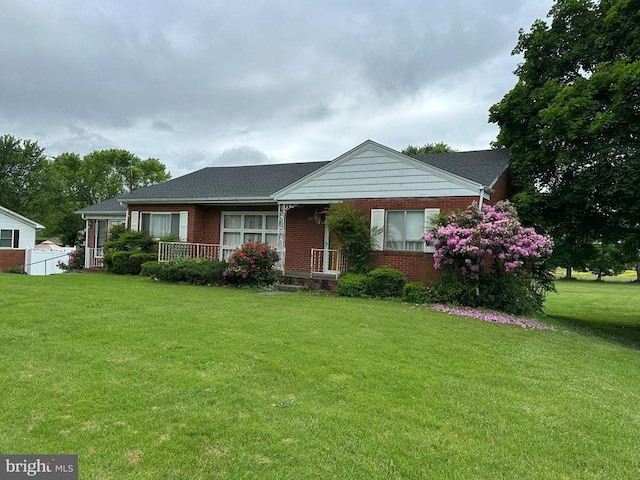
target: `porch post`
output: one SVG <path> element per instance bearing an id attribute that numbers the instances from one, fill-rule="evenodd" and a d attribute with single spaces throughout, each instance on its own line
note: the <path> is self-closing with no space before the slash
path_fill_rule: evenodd
<path id="1" fill-rule="evenodd" d="M 288 211 L 297 205 L 291 204 L 278 204 L 278 224 L 277 247 L 278 252 L 280 259 L 276 267 L 284 272 L 285 262 L 286 246 L 286 216 Z"/>
<path id="2" fill-rule="evenodd" d="M 85 219 L 85 224 L 84 247 L 84 268 L 87 269 L 90 267 L 89 238 L 88 240 L 89 233 L 89 219 Z"/>

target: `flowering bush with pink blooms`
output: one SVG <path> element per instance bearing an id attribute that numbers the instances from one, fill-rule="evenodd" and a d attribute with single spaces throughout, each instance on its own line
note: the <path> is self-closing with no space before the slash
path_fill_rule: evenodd
<path id="1" fill-rule="evenodd" d="M 273 269 L 274 264 L 279 260 L 278 252 L 272 247 L 265 243 L 259 242 L 247 242 L 234 252 L 228 260 L 227 267 L 223 275 L 228 282 L 234 284 L 242 286 L 267 286 L 275 283 L 278 279 L 276 274 Z"/>
<path id="2" fill-rule="evenodd" d="M 443 270 L 440 282 L 435 287 L 441 301 L 472 306 L 482 306 L 517 314 L 529 313 L 541 309 L 547 292 L 553 290 L 552 277 L 545 264 L 552 252 L 553 243 L 549 237 L 536 233 L 533 228 L 525 228 L 520 224 L 515 208 L 507 202 L 499 202 L 496 206 L 484 205 L 480 210 L 475 203 L 462 212 L 453 213 L 436 221 L 431 230 L 423 234 L 424 240 L 430 245 L 435 245 L 434 268 Z"/>

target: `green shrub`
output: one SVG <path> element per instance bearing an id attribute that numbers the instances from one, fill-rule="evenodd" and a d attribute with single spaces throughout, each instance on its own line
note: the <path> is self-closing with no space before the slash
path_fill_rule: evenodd
<path id="1" fill-rule="evenodd" d="M 104 246 L 106 252 L 126 251 L 134 253 L 154 253 L 154 243 L 149 234 L 142 231 L 126 231 L 122 233 L 114 240 L 106 242 Z"/>
<path id="2" fill-rule="evenodd" d="M 115 251 L 111 256 L 111 266 L 109 270 L 114 273 L 124 275 L 129 273 L 129 258 L 132 253 L 127 251 Z"/>
<path id="3" fill-rule="evenodd" d="M 410 282 L 405 284 L 402 291 L 402 299 L 404 302 L 416 304 L 424 304 L 431 303 L 431 296 L 429 291 L 423 283 L 419 282 Z"/>
<path id="4" fill-rule="evenodd" d="M 141 271 L 142 265 L 147 262 L 153 261 L 157 259 L 157 255 L 153 253 L 136 253 L 130 255 L 129 260 L 129 273 L 133 275 L 139 275 Z"/>
<path id="5" fill-rule="evenodd" d="M 159 273 L 162 269 L 165 264 L 157 261 L 147 261 L 141 265 L 141 269 L 139 275 L 146 277 L 155 277 L 159 279 Z"/>
<path id="6" fill-rule="evenodd" d="M 188 259 L 185 258 L 163 263 L 155 262 L 146 262 L 142 266 L 140 275 L 152 277 L 162 281 L 186 283 L 197 285 L 220 285 L 224 283 L 224 273 L 228 263 L 223 261 L 203 259 L 202 258 Z"/>
<path id="7" fill-rule="evenodd" d="M 350 297 L 368 297 L 369 288 L 368 287 L 368 279 L 365 274 L 347 273 L 338 280 L 336 288 L 337 293 L 341 296 Z"/>
<path id="8" fill-rule="evenodd" d="M 224 275 L 228 282 L 241 286 L 265 286 L 273 284 L 277 281 L 277 276 L 273 269 L 274 264 L 279 260 L 278 252 L 272 247 L 265 243 L 259 242 L 246 242 L 230 256 Z"/>
<path id="9" fill-rule="evenodd" d="M 21 266 L 11 266 L 7 271 L 7 273 L 17 274 L 21 274 L 25 273 L 23 267 Z"/>
<path id="10" fill-rule="evenodd" d="M 550 289 L 544 285 L 538 287 L 536 282 L 528 272 L 522 271 L 516 275 L 492 272 L 480 274 L 477 281 L 464 276 L 457 270 L 444 270 L 440 279 L 432 285 L 433 302 L 443 303 L 473 307 L 482 307 L 501 311 L 515 315 L 530 315 L 541 311 L 543 306 L 546 293 Z"/>
<path id="11" fill-rule="evenodd" d="M 116 224 L 118 225 L 114 225 L 109 229 L 108 234 L 107 241 L 116 241 L 124 234 L 128 231 L 125 224 Z"/>
<path id="12" fill-rule="evenodd" d="M 349 272 L 364 274 L 370 270 L 372 265 L 372 253 L 374 249 L 374 243 L 368 223 L 368 218 L 359 210 L 353 205 L 341 203 L 334 203 L 330 207 L 325 220 L 326 224 L 331 232 L 335 243 L 346 259 L 348 266 Z"/>
<path id="13" fill-rule="evenodd" d="M 368 284 L 368 292 L 370 296 L 381 298 L 388 298 L 401 297 L 404 286 L 406 282 L 406 276 L 398 270 L 387 267 L 378 267 L 367 274 Z"/>

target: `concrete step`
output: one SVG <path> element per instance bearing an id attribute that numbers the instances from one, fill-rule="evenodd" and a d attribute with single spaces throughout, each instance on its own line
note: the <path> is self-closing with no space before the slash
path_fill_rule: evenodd
<path id="1" fill-rule="evenodd" d="M 274 287 L 277 291 L 288 292 L 299 292 L 304 290 L 304 286 L 298 285 L 278 284 Z"/>

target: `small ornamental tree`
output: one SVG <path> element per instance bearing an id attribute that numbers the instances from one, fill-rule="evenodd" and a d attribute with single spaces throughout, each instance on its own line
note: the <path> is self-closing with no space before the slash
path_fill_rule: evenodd
<path id="1" fill-rule="evenodd" d="M 234 252 L 233 252 L 228 261 L 227 267 L 223 275 L 229 283 L 241 286 L 267 286 L 277 282 L 277 276 L 273 269 L 274 264 L 280 259 L 276 249 L 265 243 L 259 242 L 247 242 Z"/>
<path id="2" fill-rule="evenodd" d="M 553 278 L 545 264 L 552 252 L 552 240 L 546 236 L 537 234 L 533 228 L 525 228 L 520 224 L 515 208 L 507 202 L 500 202 L 495 206 L 485 205 L 479 210 L 476 203 L 463 211 L 438 219 L 430 231 L 424 233 L 423 237 L 427 244 L 436 246 L 434 257 L 434 268 L 444 270 L 439 283 L 433 285 L 437 300 L 471 306 L 481 306 L 517 314 L 526 314 L 542 310 L 547 291 L 554 291 Z"/>

